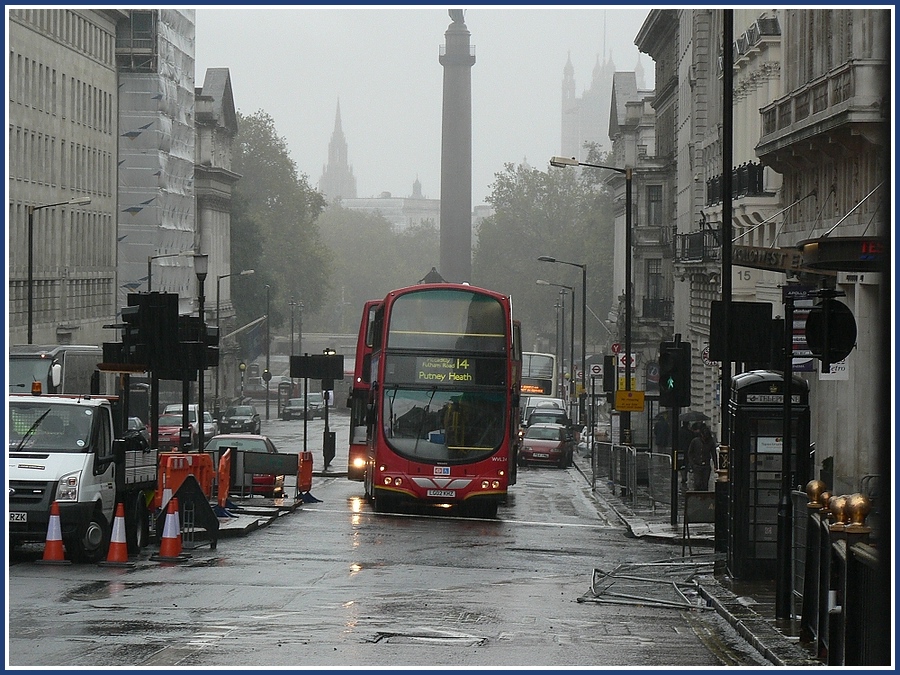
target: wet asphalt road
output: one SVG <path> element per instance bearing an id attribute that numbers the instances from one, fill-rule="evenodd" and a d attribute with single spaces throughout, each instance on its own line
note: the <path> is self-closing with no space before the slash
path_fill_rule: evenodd
<path id="1" fill-rule="evenodd" d="M 322 501 L 306 504 L 245 537 L 220 540 L 216 550 L 195 549 L 190 562 L 167 566 L 149 560 L 152 548 L 136 559 L 134 569 L 111 569 L 93 565 L 41 566 L 31 562 L 39 553 L 16 553 L 9 562 L 7 666 L 159 668 L 230 667 L 252 668 L 359 667 L 500 667 L 575 668 L 767 665 L 714 611 L 675 609 L 653 601 L 670 599 L 664 584 L 638 592 L 649 600 L 641 605 L 585 601 L 595 570 L 608 571 L 623 563 L 667 563 L 679 557 L 681 548 L 630 539 L 612 510 L 594 497 L 577 469 L 526 468 L 496 520 L 466 519 L 439 512 L 376 514 L 363 498 L 362 484 L 345 479 L 348 418 L 338 411 L 328 421 L 337 438 L 337 454 L 328 471 L 322 472 L 322 420 L 307 422 L 307 449 L 315 454 L 312 495 Z M 274 407 L 262 430 L 285 452 L 303 449 L 303 421 L 276 421 Z M 643 568 L 647 577 L 655 574 L 653 565 Z"/>

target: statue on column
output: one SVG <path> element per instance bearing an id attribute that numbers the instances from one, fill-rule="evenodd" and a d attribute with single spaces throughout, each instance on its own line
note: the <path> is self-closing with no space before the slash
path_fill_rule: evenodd
<path id="1" fill-rule="evenodd" d="M 449 9 L 448 12 L 450 17 L 454 23 L 464 24 L 464 9 Z"/>

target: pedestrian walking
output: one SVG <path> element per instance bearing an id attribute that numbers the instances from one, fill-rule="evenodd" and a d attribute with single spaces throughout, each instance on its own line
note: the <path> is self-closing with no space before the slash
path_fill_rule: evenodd
<path id="1" fill-rule="evenodd" d="M 667 453 L 671 445 L 671 435 L 670 428 L 667 417 L 665 413 L 661 413 L 657 416 L 654 428 L 654 438 L 657 452 Z"/>
<path id="2" fill-rule="evenodd" d="M 678 440 L 677 467 L 680 473 L 682 491 L 687 490 L 687 466 L 686 457 L 689 446 L 695 436 L 695 433 L 687 420 L 682 420 L 682 424 L 678 431 Z"/>
<path id="3" fill-rule="evenodd" d="M 707 424 L 701 424 L 697 435 L 690 443 L 687 453 L 688 467 L 692 477 L 692 490 L 697 491 L 708 491 L 711 468 L 716 462 L 716 443 Z"/>

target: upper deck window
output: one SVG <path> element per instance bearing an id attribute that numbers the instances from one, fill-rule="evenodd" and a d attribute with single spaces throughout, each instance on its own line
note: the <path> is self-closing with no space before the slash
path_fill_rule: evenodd
<path id="1" fill-rule="evenodd" d="M 412 292 L 397 299 L 392 306 L 388 336 L 388 349 L 418 349 L 430 351 L 446 350 L 470 353 L 477 352 L 504 352 L 506 347 L 507 322 L 502 304 L 495 298 L 467 291 L 444 289 L 432 289 Z"/>

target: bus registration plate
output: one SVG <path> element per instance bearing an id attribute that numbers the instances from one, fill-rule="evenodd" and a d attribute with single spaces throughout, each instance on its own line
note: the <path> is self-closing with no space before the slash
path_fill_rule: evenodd
<path id="1" fill-rule="evenodd" d="M 27 512 L 10 512 L 9 517 L 9 522 L 20 522 L 22 523 L 27 522 Z"/>
<path id="2" fill-rule="evenodd" d="M 427 489 L 427 497 L 435 497 L 452 498 L 456 497 L 456 490 Z"/>

